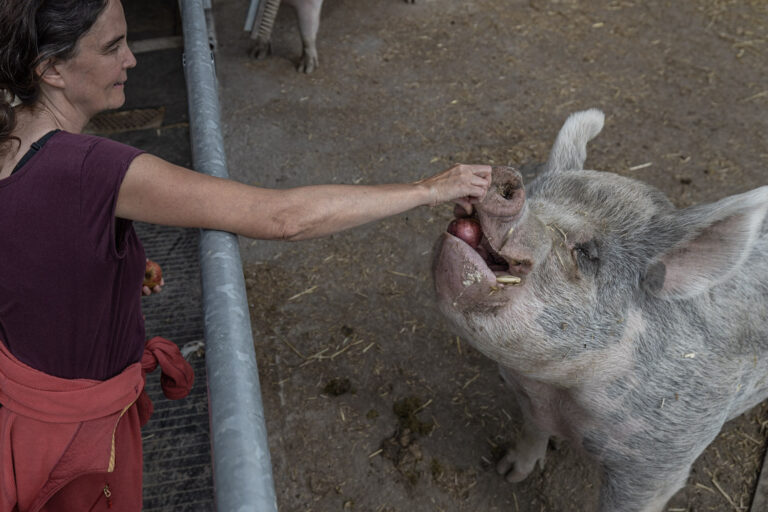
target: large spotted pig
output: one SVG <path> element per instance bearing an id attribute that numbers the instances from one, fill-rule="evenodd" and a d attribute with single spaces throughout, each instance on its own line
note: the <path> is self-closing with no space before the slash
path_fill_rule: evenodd
<path id="1" fill-rule="evenodd" d="M 491 190 L 475 211 L 483 235 L 476 249 L 464 241 L 470 236 L 444 234 L 437 247 L 434 276 L 440 309 L 475 348 L 499 363 L 503 378 L 517 398 L 523 417 L 522 435 L 496 468 L 512 482 L 523 480 L 544 457 L 549 436 L 566 437 L 598 462 L 602 470 L 600 512 L 661 511 L 674 493 L 684 486 L 693 463 L 730 418 L 734 418 L 768 397 L 768 232 L 765 219 L 768 206 L 768 186 L 711 203 L 677 210 L 660 191 L 644 183 L 611 173 L 583 170 L 587 142 L 602 129 L 604 117 L 601 111 L 590 110 L 573 114 L 563 126 L 540 176 L 524 187 L 520 173 L 513 168 L 494 168 Z"/>

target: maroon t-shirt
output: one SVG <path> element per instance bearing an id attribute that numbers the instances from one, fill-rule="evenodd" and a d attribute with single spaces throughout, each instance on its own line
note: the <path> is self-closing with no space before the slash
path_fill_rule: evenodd
<path id="1" fill-rule="evenodd" d="M 114 217 L 119 188 L 130 163 L 142 151 L 107 139 L 60 131 L 56 133 L 26 163 L 7 178 L 0 180 L 0 338 L 19 361 L 57 377 L 105 380 L 119 373 L 127 366 L 140 360 L 145 342 L 145 333 L 140 298 L 145 262 L 144 250 L 130 221 Z"/>

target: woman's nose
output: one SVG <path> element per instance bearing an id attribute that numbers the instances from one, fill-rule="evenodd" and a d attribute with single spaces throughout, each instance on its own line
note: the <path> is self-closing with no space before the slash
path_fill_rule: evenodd
<path id="1" fill-rule="evenodd" d="M 127 52 L 126 61 L 124 65 L 125 68 L 128 69 L 135 67 L 137 63 L 137 61 L 133 53 L 127 45 L 126 44 Z"/>

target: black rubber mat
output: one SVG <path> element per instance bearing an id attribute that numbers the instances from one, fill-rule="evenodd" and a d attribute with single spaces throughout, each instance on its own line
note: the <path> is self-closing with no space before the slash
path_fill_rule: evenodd
<path id="1" fill-rule="evenodd" d="M 163 124 L 165 110 L 164 106 L 159 108 L 150 108 L 104 112 L 96 115 L 84 129 L 84 133 L 110 134 L 143 129 L 160 128 Z"/>
<path id="2" fill-rule="evenodd" d="M 208 406 L 204 351 L 198 350 L 187 356 L 195 371 L 195 384 L 188 398 L 176 401 L 168 400 L 162 395 L 158 370 L 147 377 L 147 390 L 154 403 L 155 411 L 150 421 L 142 430 L 144 453 L 144 511 L 208 511 L 214 509 L 209 437 Z M 179 229 L 137 223 L 136 227 L 148 257 L 161 265 L 166 283 L 162 293 L 143 298 L 143 309 L 146 317 L 147 337 L 162 336 L 175 342 L 181 347 L 193 345 L 203 339 L 203 326 L 199 268 L 197 257 L 199 234 L 197 230 Z"/>

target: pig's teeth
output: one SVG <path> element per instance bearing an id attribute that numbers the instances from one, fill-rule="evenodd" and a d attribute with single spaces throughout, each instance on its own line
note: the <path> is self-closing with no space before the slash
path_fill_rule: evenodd
<path id="1" fill-rule="evenodd" d="M 504 275 L 506 276 L 497 276 L 496 279 L 497 283 L 506 284 L 520 284 L 521 282 L 521 278 L 519 277 L 508 275 Z"/>

